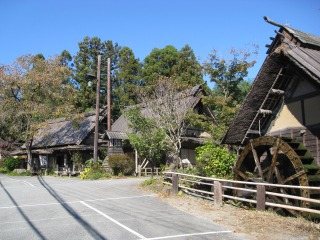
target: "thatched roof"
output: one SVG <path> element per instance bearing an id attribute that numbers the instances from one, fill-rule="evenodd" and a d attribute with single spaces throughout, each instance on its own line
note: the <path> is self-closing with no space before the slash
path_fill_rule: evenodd
<path id="1" fill-rule="evenodd" d="M 270 123 L 270 119 L 265 118 L 263 122 L 258 123 L 258 111 L 262 108 L 262 104 L 269 104 L 273 111 L 278 111 L 277 105 L 281 98 L 273 97 L 273 102 L 267 99 L 272 88 L 276 88 L 285 90 L 287 79 L 292 78 L 297 71 L 301 72 L 307 76 L 316 84 L 320 84 L 320 37 L 299 31 L 273 22 L 268 19 L 266 20 L 276 26 L 280 27 L 278 32 L 267 52 L 268 54 L 247 96 L 237 114 L 233 122 L 230 126 L 222 141 L 223 144 L 243 145 L 249 138 L 254 136 L 259 127 L 266 129 Z"/>
<path id="2" fill-rule="evenodd" d="M 33 139 L 32 148 L 46 148 L 59 147 L 67 145 L 80 145 L 83 141 L 93 130 L 95 126 L 95 114 L 89 112 L 83 119 L 78 122 L 73 122 L 72 120 L 68 120 L 63 118 L 50 120 L 43 124 L 43 126 L 38 130 Z M 106 116 L 100 116 L 99 119 L 101 120 Z M 26 146 L 21 146 L 24 148 Z"/>
<path id="3" fill-rule="evenodd" d="M 201 96 L 199 96 L 199 93 L 204 93 L 204 91 L 202 85 L 198 85 L 196 86 L 178 93 L 175 98 L 178 105 L 179 101 L 183 101 L 184 105 L 185 106 L 189 109 L 193 109 L 201 100 Z M 114 131 L 117 132 L 130 133 L 131 131 L 128 120 L 123 113 L 113 124 L 111 128 L 113 132 Z M 151 117 L 152 113 L 153 112 L 142 104 L 138 104 L 140 105 L 135 105 L 139 107 L 140 107 L 142 115 L 146 117 Z M 134 107 L 135 106 L 130 106 L 130 108 Z M 158 100 L 161 101 L 161 99 Z"/>

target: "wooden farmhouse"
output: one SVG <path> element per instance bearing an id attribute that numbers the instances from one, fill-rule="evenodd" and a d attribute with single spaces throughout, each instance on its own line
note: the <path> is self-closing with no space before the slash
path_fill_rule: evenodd
<path id="1" fill-rule="evenodd" d="M 265 135 L 270 135 L 283 136 L 300 139 L 310 151 L 319 165 L 320 161 L 320 143 L 319 139 L 320 133 L 320 37 L 314 36 L 286 26 L 268 21 L 280 28 L 276 35 L 272 40 L 267 52 L 267 56 L 255 80 L 251 89 L 238 113 L 226 134 L 222 142 L 226 144 L 239 145 L 244 145 L 250 139 Z"/>
<path id="2" fill-rule="evenodd" d="M 283 193 L 290 194 L 306 198 L 320 199 L 320 170 L 320 43 L 320 37 L 309 34 L 274 22 L 265 17 L 267 22 L 280 28 L 268 47 L 267 56 L 248 94 L 234 120 L 223 139 L 221 143 L 238 146 L 238 158 L 233 168 L 235 179 L 247 182 L 267 182 L 276 184 L 302 186 L 307 187 L 301 190 L 293 188 L 282 189 L 276 194 Z M 276 197 L 269 195 L 269 201 L 279 204 L 286 204 L 305 207 L 320 208 L 320 206 L 306 201 L 301 202 L 283 197 Z M 271 187 L 268 191 L 279 191 Z M 316 187 L 314 189 L 306 188 L 310 186 Z"/>
<path id="3" fill-rule="evenodd" d="M 32 146 L 32 151 L 33 163 L 36 169 L 49 169 L 61 173 L 77 173 L 78 170 L 76 165 L 71 160 L 72 156 L 76 153 L 80 155 L 83 163 L 87 160 L 93 158 L 95 118 L 95 113 L 87 113 L 83 119 L 78 122 L 74 122 L 70 120 L 62 119 L 64 118 L 50 120 L 43 124 L 43 127 L 39 128 L 33 139 Z M 104 124 L 105 114 L 104 110 L 100 112 L 99 136 L 99 144 L 100 148 L 107 148 L 107 141 L 103 140 L 106 124 Z M 12 152 L 11 155 L 15 156 L 19 156 L 26 160 L 26 148 L 24 144 L 20 150 Z M 25 167 L 31 167 L 25 163 Z"/>
<path id="4" fill-rule="evenodd" d="M 123 113 L 113 124 L 111 128 L 112 131 L 107 131 L 107 136 L 110 141 L 109 152 L 110 154 L 115 153 L 119 153 L 123 152 L 123 144 L 128 138 L 127 134 L 132 132 L 129 121 Z M 191 110 L 197 113 L 203 114 L 213 121 L 213 116 L 209 109 L 205 107 L 202 102 L 202 98 L 205 94 L 203 87 L 201 85 L 197 85 L 197 86 L 177 94 L 176 100 L 177 102 L 181 101 L 186 105 L 187 109 Z M 192 164 L 195 163 L 195 148 L 201 145 L 210 135 L 202 130 L 194 127 L 189 127 L 185 132 L 182 143 L 182 148 L 180 154 L 181 159 L 188 159 Z M 146 107 L 139 105 L 141 109 L 141 113 L 146 117 L 151 117 L 152 111 Z"/>

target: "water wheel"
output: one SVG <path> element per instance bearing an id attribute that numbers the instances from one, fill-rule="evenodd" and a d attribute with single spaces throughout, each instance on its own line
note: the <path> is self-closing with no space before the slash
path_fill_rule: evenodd
<path id="1" fill-rule="evenodd" d="M 308 150 L 301 143 L 289 138 L 279 138 L 267 136 L 263 136 L 249 141 L 249 143 L 245 146 L 238 159 L 234 168 L 235 178 L 237 180 L 256 182 L 263 182 L 288 185 L 313 186 L 320 186 L 320 168 L 315 163 L 313 158 Z M 266 187 L 266 191 L 294 195 L 307 198 L 320 198 L 320 192 L 313 192 L 307 189 L 294 189 L 282 188 Z M 310 207 L 308 202 L 304 201 L 295 200 L 288 198 L 270 195 L 267 195 L 267 201 L 277 203 L 305 207 Z M 297 215 L 300 213 L 290 210 L 286 210 L 275 208 L 272 209 L 280 213 L 289 213 L 293 215 Z M 253 187 L 247 184 L 246 188 L 251 188 Z M 245 196 L 250 198 L 250 192 Z M 242 192 L 241 194 L 246 194 Z"/>

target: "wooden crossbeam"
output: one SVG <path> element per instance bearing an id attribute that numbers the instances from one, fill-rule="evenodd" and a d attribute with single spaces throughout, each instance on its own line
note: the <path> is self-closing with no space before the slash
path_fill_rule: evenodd
<path id="1" fill-rule="evenodd" d="M 267 115 L 272 114 L 272 111 L 270 110 L 264 109 L 260 109 L 257 111 L 261 114 Z"/>
<path id="2" fill-rule="evenodd" d="M 284 90 L 276 89 L 272 89 L 271 88 L 270 93 L 277 95 L 284 95 L 285 91 Z"/>

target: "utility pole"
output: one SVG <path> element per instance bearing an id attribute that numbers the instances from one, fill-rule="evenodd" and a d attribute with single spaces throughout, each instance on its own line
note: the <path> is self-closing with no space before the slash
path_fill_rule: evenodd
<path id="1" fill-rule="evenodd" d="M 107 61 L 107 130 L 110 131 L 111 131 L 111 82 L 110 78 L 111 72 L 111 66 L 110 58 L 108 58 Z"/>
<path id="2" fill-rule="evenodd" d="M 99 125 L 99 117 L 100 109 L 99 105 L 100 99 L 100 73 L 101 59 L 101 55 L 98 55 L 97 74 L 97 78 L 96 97 L 96 106 L 95 119 L 95 123 L 94 142 L 94 162 L 97 162 L 98 160 L 98 143 Z"/>

